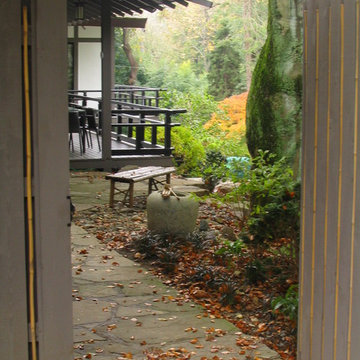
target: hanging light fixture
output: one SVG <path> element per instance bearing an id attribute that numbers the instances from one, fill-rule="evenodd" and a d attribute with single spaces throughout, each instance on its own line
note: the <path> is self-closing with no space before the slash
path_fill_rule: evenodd
<path id="1" fill-rule="evenodd" d="M 84 20 L 84 3 L 82 1 L 78 1 L 76 4 L 75 13 L 75 19 L 76 21 L 80 21 Z"/>

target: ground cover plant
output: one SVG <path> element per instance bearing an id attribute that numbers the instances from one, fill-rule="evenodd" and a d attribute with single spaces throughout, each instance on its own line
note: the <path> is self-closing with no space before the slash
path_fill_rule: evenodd
<path id="1" fill-rule="evenodd" d="M 270 154 L 263 152 L 254 162 L 257 166 L 243 166 L 241 175 L 243 185 L 239 185 L 226 199 L 211 198 L 201 199 L 198 221 L 196 230 L 185 238 L 149 233 L 146 226 L 145 197 L 137 197 L 135 207 L 131 209 L 117 208 L 111 209 L 106 205 L 78 212 L 75 217 L 75 222 L 92 233 L 110 249 L 114 249 L 144 264 L 167 285 L 176 287 L 181 295 L 178 301 L 187 301 L 191 299 L 203 306 L 204 311 L 203 315 L 212 318 L 225 318 L 231 321 L 242 331 L 262 339 L 266 344 L 279 352 L 283 359 L 295 359 L 296 339 L 297 291 L 297 269 L 298 213 L 299 197 L 298 186 L 290 176 L 292 172 L 281 162 L 272 163 L 265 160 L 271 160 Z M 248 202 L 250 210 L 246 213 L 235 202 L 241 203 Z"/>

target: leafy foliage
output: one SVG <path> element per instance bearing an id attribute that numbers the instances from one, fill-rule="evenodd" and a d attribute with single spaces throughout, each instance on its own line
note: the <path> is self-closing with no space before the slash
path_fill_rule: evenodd
<path id="1" fill-rule="evenodd" d="M 230 199 L 237 199 L 238 202 L 245 202 L 250 208 L 250 216 L 248 224 L 248 228 L 249 232 L 246 238 L 246 242 L 254 244 L 262 244 L 269 240 L 273 240 L 285 237 L 290 237 L 294 242 L 298 242 L 299 233 L 300 191 L 300 185 L 294 180 L 292 169 L 286 165 L 285 159 L 275 160 L 275 156 L 267 151 L 259 150 L 259 156 L 253 159 L 253 164 L 251 169 L 247 169 L 243 163 L 239 163 L 239 171 L 245 176 L 238 186 L 229 196 Z M 236 180 L 236 171 L 234 177 Z"/>
<path id="2" fill-rule="evenodd" d="M 278 311 L 277 310 L 287 316 L 292 320 L 296 320 L 297 319 L 298 309 L 298 285 L 293 285 L 288 288 L 288 289 L 285 295 L 286 296 L 280 296 L 273 299 L 271 303 L 273 310 L 274 311 Z"/>
<path id="3" fill-rule="evenodd" d="M 246 266 L 246 276 L 250 284 L 255 284 L 258 282 L 263 282 L 266 278 L 265 268 L 263 263 L 258 259 L 256 259 L 252 261 Z"/>
<path id="4" fill-rule="evenodd" d="M 193 92 L 198 91 L 215 93 L 222 98 L 233 93 L 248 89 L 252 70 L 260 49 L 266 38 L 266 30 L 267 11 L 266 0 L 247 1 L 233 0 L 235 1 L 217 0 L 211 10 L 191 3 L 188 7 L 179 6 L 174 9 L 161 11 L 149 15 L 145 31 L 139 29 L 132 31 L 131 40 L 131 46 L 139 66 L 137 79 L 139 84 Z M 121 42 L 117 42 L 115 48 L 117 60 L 117 79 L 129 79 L 125 75 L 130 68 L 121 46 Z M 217 90 L 218 86 L 208 86 L 208 72 L 215 85 L 218 81 L 223 82 L 217 71 L 223 73 L 227 78 L 226 82 L 231 84 L 231 88 L 236 92 L 221 93 Z M 231 77 L 226 74 L 225 68 L 232 70 Z M 221 54 L 225 50 L 226 56 L 223 61 Z"/>
<path id="5" fill-rule="evenodd" d="M 195 138 L 193 134 L 189 128 L 185 127 L 179 127 L 172 130 L 172 143 L 174 147 L 174 151 L 173 152 L 175 164 L 177 168 L 179 174 L 196 174 L 200 166 L 202 160 L 205 156 L 205 151 L 203 146 L 199 140 Z"/>
<path id="6" fill-rule="evenodd" d="M 221 246 L 217 251 L 216 254 L 219 255 L 235 255 L 239 256 L 243 253 L 246 246 L 242 240 L 238 239 L 235 241 L 224 240 Z"/>
<path id="7" fill-rule="evenodd" d="M 204 181 L 207 188 L 211 191 L 215 188 L 216 184 L 223 178 L 226 173 L 226 169 L 225 165 L 226 159 L 219 150 L 208 150 L 206 154 L 205 160 L 202 165 L 202 177 Z"/>
<path id="8" fill-rule="evenodd" d="M 230 97 L 225 99 L 218 104 L 218 111 L 212 114 L 211 120 L 204 125 L 205 129 L 209 129 L 211 127 L 219 127 L 221 131 L 225 132 L 227 138 L 234 137 L 244 136 L 246 129 L 246 109 L 247 97 L 248 93 L 246 92 L 239 95 L 234 95 Z"/>
<path id="9" fill-rule="evenodd" d="M 128 84 L 129 79 L 131 70 L 129 62 L 123 49 L 122 32 L 121 28 L 115 28 L 115 49 L 118 49 L 115 53 L 115 84 Z"/>
<path id="10" fill-rule="evenodd" d="M 198 175 L 207 167 L 203 165 L 205 157 L 205 148 L 209 151 L 221 152 L 222 156 L 247 156 L 248 153 L 244 135 L 236 132 L 233 136 L 227 137 L 228 133 L 217 126 L 206 126 L 211 118 L 222 118 L 226 122 L 227 116 L 224 115 L 224 111 L 218 108 L 217 103 L 212 96 L 205 93 L 182 93 L 176 90 L 163 92 L 163 98 L 161 102 L 161 107 L 176 108 L 183 108 L 187 109 L 187 113 L 178 115 L 175 120 L 181 123 L 181 128 L 176 128 L 172 130 L 173 138 L 174 153 L 176 157 L 176 163 L 180 168 L 180 173 L 192 173 Z M 232 106 L 230 106 L 230 115 L 236 114 L 237 110 L 232 111 Z M 188 149 L 190 144 L 194 144 L 194 149 Z M 185 164 L 185 159 L 189 159 L 189 165 Z M 199 158 L 196 161 L 196 152 Z M 184 136 L 184 139 L 178 138 Z"/>
<path id="11" fill-rule="evenodd" d="M 182 92 L 175 90 L 164 92 L 162 97 L 161 106 L 167 108 L 185 108 L 188 112 L 178 115 L 177 120 L 183 125 L 190 128 L 197 133 L 202 131 L 202 127 L 211 117 L 213 113 L 217 111 L 217 102 L 213 98 L 213 97 L 205 93 L 199 92 Z"/>

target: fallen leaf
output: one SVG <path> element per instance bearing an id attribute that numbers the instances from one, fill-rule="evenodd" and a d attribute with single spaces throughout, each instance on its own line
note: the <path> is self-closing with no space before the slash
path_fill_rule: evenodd
<path id="1" fill-rule="evenodd" d="M 117 329 L 117 325 L 116 324 L 112 324 L 107 326 L 107 331 L 111 331 L 115 329 L 116 327 Z"/>

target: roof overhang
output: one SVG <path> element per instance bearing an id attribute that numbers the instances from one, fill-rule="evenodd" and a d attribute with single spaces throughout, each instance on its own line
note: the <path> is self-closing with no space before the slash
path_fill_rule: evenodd
<path id="1" fill-rule="evenodd" d="M 195 3 L 203 6 L 210 7 L 212 6 L 212 2 L 205 0 L 110 0 L 111 8 L 111 13 L 113 18 L 122 18 L 126 16 L 134 16 L 141 14 L 145 11 L 152 13 L 158 10 L 162 10 L 166 8 L 175 8 L 177 4 L 180 4 L 187 7 L 189 2 Z M 89 25 L 89 22 L 96 21 L 101 22 L 101 0 L 67 0 L 67 10 L 68 22 L 73 24 L 78 23 L 83 25 L 85 24 Z M 79 5 L 83 7 L 83 11 L 84 19 L 79 22 L 76 19 L 76 9 Z"/>

